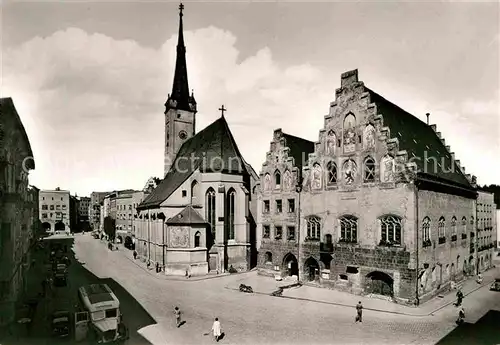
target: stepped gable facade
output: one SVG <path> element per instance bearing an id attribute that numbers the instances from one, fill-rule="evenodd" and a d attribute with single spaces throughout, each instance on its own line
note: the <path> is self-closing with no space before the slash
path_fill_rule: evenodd
<path id="1" fill-rule="evenodd" d="M 335 288 L 357 294 L 374 294 L 412 303 L 430 298 L 468 274 L 473 274 L 476 253 L 471 248 L 471 238 L 475 233 L 475 207 L 477 195 L 475 177 L 467 174 L 434 125 L 428 125 L 368 88 L 358 78 L 358 70 L 342 73 L 341 84 L 332 103 L 312 152 L 308 152 L 301 174 L 302 180 L 297 220 L 299 224 L 298 244 L 288 251 L 273 252 L 258 263 L 262 273 L 271 271 L 283 275 L 298 274 L 300 280 Z M 265 208 L 273 202 L 261 186 L 262 205 L 259 213 L 259 235 L 263 240 L 258 252 L 265 250 L 266 228 L 274 229 L 281 220 L 280 212 Z M 292 244 L 286 235 L 269 234 L 276 241 Z M 281 193 L 285 197 L 284 183 L 275 188 L 274 195 Z M 265 172 L 261 177 L 260 186 L 268 184 L 269 178 Z M 270 155 L 278 150 L 272 148 L 263 167 L 268 165 Z"/>

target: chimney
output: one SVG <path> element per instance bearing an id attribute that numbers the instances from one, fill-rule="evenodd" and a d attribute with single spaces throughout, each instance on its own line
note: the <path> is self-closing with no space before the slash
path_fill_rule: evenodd
<path id="1" fill-rule="evenodd" d="M 427 121 L 427 125 L 429 125 L 429 119 L 430 113 L 426 113 Z"/>

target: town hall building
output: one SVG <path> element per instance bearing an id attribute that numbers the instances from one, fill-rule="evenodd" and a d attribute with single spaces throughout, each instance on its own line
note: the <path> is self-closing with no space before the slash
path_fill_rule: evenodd
<path id="1" fill-rule="evenodd" d="M 138 215 L 134 223 L 136 227 L 136 249 L 140 258 L 148 263 L 153 267 L 157 266 L 167 274 L 178 275 L 202 275 L 211 272 L 215 273 L 245 271 L 256 265 L 255 224 L 252 208 L 255 202 L 254 189 L 259 177 L 252 168 L 243 158 L 234 139 L 224 115 L 225 107 L 221 107 L 222 116 L 199 132 L 195 133 L 195 122 L 197 114 L 197 105 L 193 94 L 189 92 L 186 61 L 186 51 L 183 34 L 183 5 L 180 4 L 180 19 L 176 63 L 172 92 L 165 103 L 165 155 L 164 159 L 165 175 L 161 182 L 137 208 Z"/>
<path id="2" fill-rule="evenodd" d="M 312 142 L 286 134 L 280 129 L 276 130 L 260 174 L 257 231 L 259 252 L 258 267 L 261 274 L 288 276 L 307 282 L 359 294 L 383 296 L 407 303 L 418 303 L 435 295 L 466 275 L 475 274 L 476 201 L 477 197 L 475 177 L 468 175 L 434 125 L 423 122 L 367 87 L 358 78 L 358 70 L 342 73 L 340 88 L 336 90 L 336 100 L 332 102 L 317 141 Z"/>

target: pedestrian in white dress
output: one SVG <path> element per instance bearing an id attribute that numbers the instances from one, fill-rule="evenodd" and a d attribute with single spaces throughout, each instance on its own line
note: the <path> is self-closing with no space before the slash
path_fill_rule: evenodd
<path id="1" fill-rule="evenodd" d="M 212 327 L 213 334 L 216 341 L 217 342 L 219 341 L 221 334 L 221 326 L 219 320 L 218 322 L 218 318 L 215 318 L 215 320 Z"/>

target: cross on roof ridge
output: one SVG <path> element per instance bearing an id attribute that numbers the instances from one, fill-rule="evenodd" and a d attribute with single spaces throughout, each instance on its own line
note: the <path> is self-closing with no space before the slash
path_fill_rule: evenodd
<path id="1" fill-rule="evenodd" d="M 225 105 L 222 105 L 221 108 L 217 109 L 221 111 L 221 114 L 223 118 L 224 116 L 224 112 L 228 110 L 223 106 Z"/>

